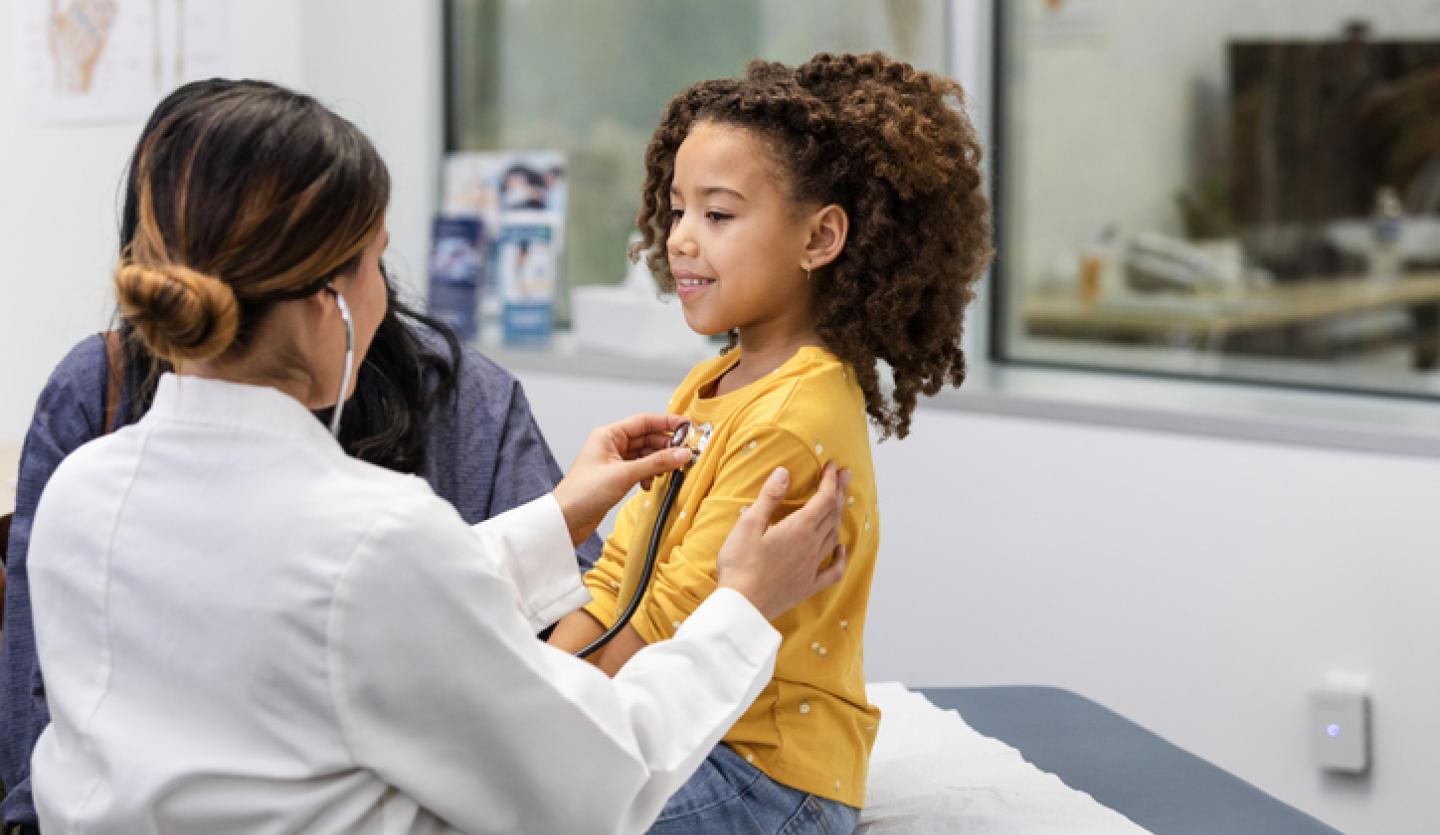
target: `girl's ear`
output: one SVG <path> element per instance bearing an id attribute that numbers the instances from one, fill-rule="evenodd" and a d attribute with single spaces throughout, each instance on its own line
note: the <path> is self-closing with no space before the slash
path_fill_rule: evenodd
<path id="1" fill-rule="evenodd" d="M 842 207 L 836 204 L 830 204 L 817 211 L 811 218 L 809 236 L 806 244 L 802 268 L 809 270 L 819 269 L 833 262 L 843 251 L 848 235 L 849 220 L 848 215 Z"/>

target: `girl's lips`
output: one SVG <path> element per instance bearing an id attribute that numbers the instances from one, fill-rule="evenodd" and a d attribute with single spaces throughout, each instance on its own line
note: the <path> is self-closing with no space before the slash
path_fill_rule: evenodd
<path id="1" fill-rule="evenodd" d="M 702 294 L 715 283 L 714 279 L 706 278 L 692 274 L 682 273 L 675 273 L 676 289 L 677 294 L 682 301 L 692 299 Z"/>

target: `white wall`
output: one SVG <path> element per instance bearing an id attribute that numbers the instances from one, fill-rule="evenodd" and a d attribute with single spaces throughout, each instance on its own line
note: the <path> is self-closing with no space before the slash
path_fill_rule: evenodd
<path id="1" fill-rule="evenodd" d="M 1434 645 L 1440 630 L 1440 562 L 1433 555 L 1440 538 L 1440 462 L 968 414 L 922 407 L 910 438 L 876 447 L 883 526 L 866 646 L 867 678 L 919 685 L 1042 684 L 1066 687 L 1105 705 L 1349 834 L 1402 835 L 1434 831 L 1429 793 L 1440 768 L 1440 656 Z M 1368 781 L 1324 780 L 1309 763 L 1302 723 L 1307 694 L 1330 670 L 1369 674 L 1373 681 L 1375 768 Z M 526 373 L 522 379 L 542 428 L 562 462 L 570 461 L 591 424 L 667 403 L 669 386 Z"/>
<path id="2" fill-rule="evenodd" d="M 83 336 L 107 327 L 114 307 L 108 281 L 115 254 L 121 175 L 144 121 L 60 127 L 31 125 L 22 115 L 16 89 L 14 47 L 14 3 L 0 3 L 0 152 L 0 248 L 7 266 L 0 278 L 0 446 L 21 442 L 38 394 L 55 363 Z M 393 241 L 387 259 L 403 280 L 421 288 L 436 186 L 441 135 L 439 64 L 439 4 L 388 3 L 383 0 L 235 0 L 231 4 L 230 76 L 271 80 L 315 95 L 368 132 L 389 164 L 394 182 L 389 220 Z"/>
<path id="3" fill-rule="evenodd" d="M 392 199 L 387 219 L 392 241 L 385 259 L 394 276 L 411 289 L 411 298 L 423 298 L 427 278 L 426 265 L 431 219 L 438 204 L 443 128 L 440 3 L 388 2 L 384 0 L 303 0 L 303 31 L 304 89 L 358 125 L 373 140 L 389 168 L 392 180 Z"/>
<path id="4" fill-rule="evenodd" d="M 144 121 L 78 126 L 37 126 L 24 118 L 17 93 L 14 26 L 16 3 L 0 3 L 0 115 L 0 244 L 6 263 L 0 287 L 0 444 L 17 443 L 23 438 L 35 399 L 50 371 L 76 341 L 108 325 L 114 305 L 108 280 L 115 256 L 121 174 Z M 234 75 L 264 78 L 292 86 L 303 82 L 301 19 L 295 0 L 246 0 L 232 3 L 230 51 Z"/>

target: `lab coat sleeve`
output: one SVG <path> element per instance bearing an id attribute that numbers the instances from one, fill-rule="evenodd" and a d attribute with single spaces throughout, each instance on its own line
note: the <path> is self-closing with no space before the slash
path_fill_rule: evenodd
<path id="1" fill-rule="evenodd" d="M 447 824 L 465 832 L 641 833 L 762 689 L 772 672 L 780 636 L 748 601 L 730 589 L 715 593 L 673 640 L 645 648 L 612 680 L 592 666 L 535 639 L 515 604 L 515 588 L 500 565 L 537 556 L 516 551 L 534 544 L 531 532 L 510 529 L 535 523 L 520 513 L 498 517 L 481 537 L 470 531 L 447 504 L 429 497 L 411 497 L 375 521 L 338 580 L 329 621 L 327 663 L 337 719 L 356 765 L 371 771 Z"/>
<path id="2" fill-rule="evenodd" d="M 533 632 L 538 632 L 586 603 L 590 599 L 575 571 L 575 554 L 562 512 L 551 493 L 473 526 L 472 530 L 481 542 L 481 548 L 493 556 L 497 570 L 512 586 L 521 613 L 530 624 Z"/>

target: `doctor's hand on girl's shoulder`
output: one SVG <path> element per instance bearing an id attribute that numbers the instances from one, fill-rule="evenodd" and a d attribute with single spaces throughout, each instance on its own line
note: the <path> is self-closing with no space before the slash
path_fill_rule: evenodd
<path id="1" fill-rule="evenodd" d="M 593 534 L 608 511 L 638 483 L 648 487 L 651 479 L 679 468 L 690 460 L 691 452 L 684 448 L 671 449 L 669 445 L 674 432 L 686 419 L 680 416 L 659 414 L 638 414 L 616 423 L 597 428 L 591 432 L 569 471 L 552 492 L 561 509 L 573 540 L 577 546 Z"/>
<path id="2" fill-rule="evenodd" d="M 826 465 L 817 492 L 801 508 L 773 526 L 769 524 L 787 496 L 789 474 L 782 467 L 771 473 L 758 498 L 741 516 L 717 555 L 717 585 L 732 588 L 744 595 L 768 619 L 773 620 L 796 605 L 841 580 L 846 564 L 845 547 L 839 543 L 841 518 L 851 477 L 849 469 L 839 471 L 833 463 Z M 824 561 L 833 554 L 834 558 L 827 567 Z"/>

